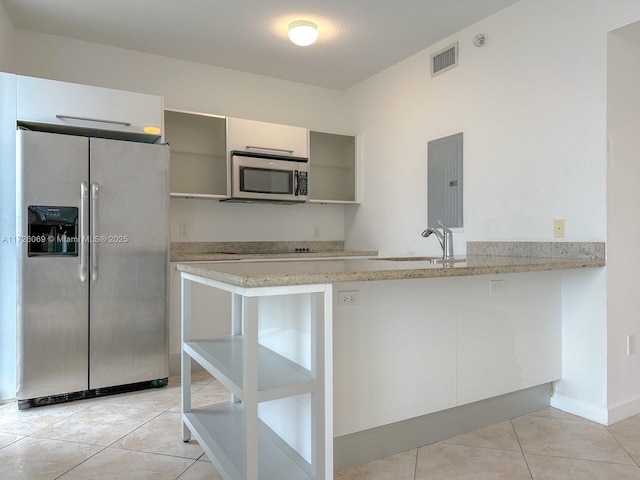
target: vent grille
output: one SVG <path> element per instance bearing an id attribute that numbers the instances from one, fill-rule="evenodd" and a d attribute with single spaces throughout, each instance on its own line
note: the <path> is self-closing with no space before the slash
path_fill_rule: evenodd
<path id="1" fill-rule="evenodd" d="M 458 42 L 457 42 L 431 55 L 431 78 L 446 71 L 456 67 L 458 64 Z"/>

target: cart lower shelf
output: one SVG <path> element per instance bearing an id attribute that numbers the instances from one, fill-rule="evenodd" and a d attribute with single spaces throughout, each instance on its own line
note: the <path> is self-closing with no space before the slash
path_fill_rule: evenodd
<path id="1" fill-rule="evenodd" d="M 230 402 L 213 406 L 194 409 L 182 415 L 184 421 L 194 437 L 219 470 L 223 477 L 233 480 L 242 480 L 243 451 L 242 446 L 243 437 L 242 404 Z M 258 464 L 259 480 L 313 480 L 308 463 L 294 452 L 288 452 L 282 449 L 277 443 L 276 437 L 266 425 L 259 421 L 258 436 Z"/>

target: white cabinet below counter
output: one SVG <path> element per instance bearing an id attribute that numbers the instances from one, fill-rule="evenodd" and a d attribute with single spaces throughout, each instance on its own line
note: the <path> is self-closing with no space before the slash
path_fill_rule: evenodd
<path id="1" fill-rule="evenodd" d="M 532 272 L 518 274 L 348 283 L 334 284 L 334 432 L 337 437 L 393 423 L 561 379 L 561 272 Z M 335 299 L 342 291 L 358 291 L 359 305 L 341 307 Z M 490 282 L 503 282 L 503 293 L 491 293 Z"/>
<path id="2" fill-rule="evenodd" d="M 39 125 L 49 125 L 48 130 L 52 131 L 51 126 L 56 127 L 62 132 L 72 131 L 91 135 L 95 132 L 119 132 L 120 135 L 111 134 L 102 136 L 153 143 L 162 137 L 163 129 L 162 116 L 163 102 L 162 97 L 151 95 L 25 76 L 17 76 L 17 119 L 19 124 L 35 128 Z"/>

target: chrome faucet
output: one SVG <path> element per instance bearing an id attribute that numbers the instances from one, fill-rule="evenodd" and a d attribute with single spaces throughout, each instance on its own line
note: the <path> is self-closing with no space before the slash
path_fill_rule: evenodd
<path id="1" fill-rule="evenodd" d="M 442 234 L 437 228 L 431 227 L 424 230 L 421 234 L 425 238 L 430 236 L 431 234 L 435 234 L 438 239 L 441 246 L 443 250 L 443 260 L 454 260 L 453 243 L 453 232 L 442 224 L 441 221 L 437 221 L 437 223 L 442 229 Z"/>

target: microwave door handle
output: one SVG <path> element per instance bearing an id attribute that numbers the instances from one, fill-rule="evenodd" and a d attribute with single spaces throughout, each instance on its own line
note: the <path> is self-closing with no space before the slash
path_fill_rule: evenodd
<path id="1" fill-rule="evenodd" d="M 293 177 L 294 183 L 294 194 L 296 197 L 299 196 L 299 172 L 300 171 L 296 170 L 294 172 L 294 179 Z"/>

